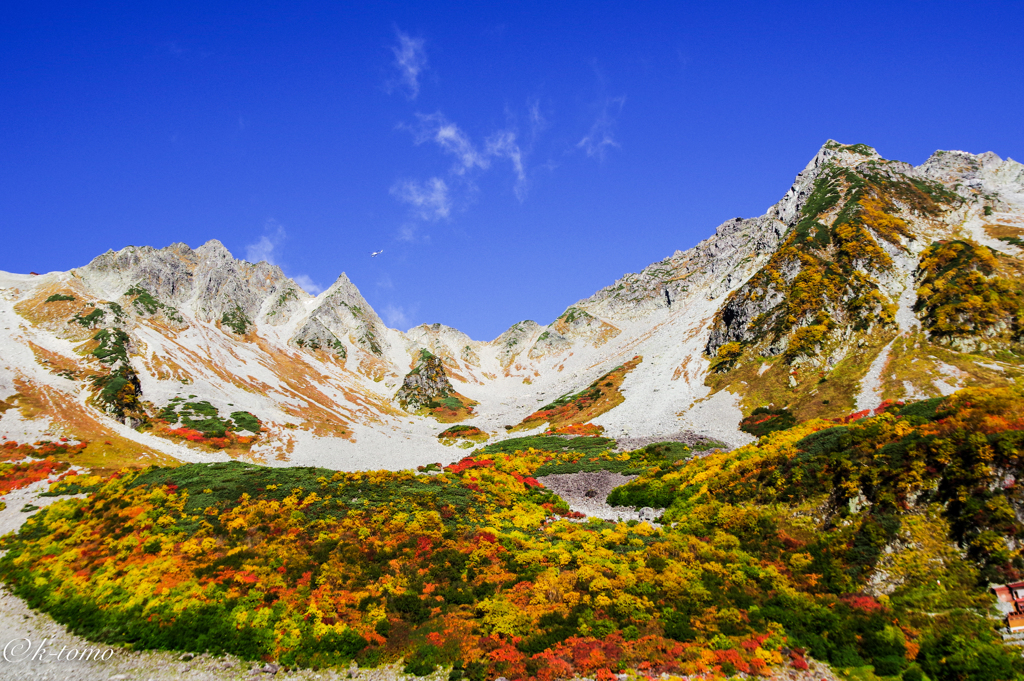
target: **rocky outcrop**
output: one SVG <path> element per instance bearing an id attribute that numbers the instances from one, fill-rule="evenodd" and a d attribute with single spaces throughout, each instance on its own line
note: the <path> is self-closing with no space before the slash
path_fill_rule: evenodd
<path id="1" fill-rule="evenodd" d="M 386 328 L 383 322 L 343 272 L 330 288 L 318 297 L 319 303 L 309 316 L 331 332 L 335 338 L 347 338 L 356 346 L 376 356 L 382 356 L 389 347 L 386 337 Z M 290 341 L 295 342 L 302 339 L 296 334 Z"/>
<path id="2" fill-rule="evenodd" d="M 620 331 L 617 327 L 594 316 L 581 307 L 571 306 L 558 318 L 553 323 L 550 328 L 561 336 L 572 341 L 579 341 L 586 342 L 596 347 L 602 345 L 618 335 Z M 666 304 L 671 305 L 669 295 L 666 291 Z"/>
<path id="3" fill-rule="evenodd" d="M 1024 192 L 1024 165 L 1010 159 L 1003 160 L 991 151 L 976 155 L 961 151 L 940 151 L 936 152 L 916 170 L 923 177 L 940 182 L 949 189 L 969 198 L 989 194 L 994 190 L 1010 191 L 1016 193 Z"/>
<path id="4" fill-rule="evenodd" d="M 414 368 L 406 375 L 400 388 L 395 396 L 396 400 L 402 408 L 410 412 L 415 412 L 435 401 L 450 396 L 455 392 L 447 377 L 442 360 L 423 348 Z"/>
<path id="5" fill-rule="evenodd" d="M 530 339 L 537 335 L 541 327 L 535 322 L 531 320 L 526 320 L 515 324 L 497 338 L 490 343 L 497 348 L 497 356 L 500 363 L 504 368 L 510 366 L 517 356 L 528 350 Z"/>
<path id="6" fill-rule="evenodd" d="M 548 356 L 561 354 L 567 352 L 571 348 L 572 344 L 569 339 L 554 330 L 549 328 L 541 333 L 537 340 L 531 348 L 527 356 L 531 359 L 537 359 Z"/>
<path id="7" fill-rule="evenodd" d="M 290 344 L 309 350 L 323 350 L 334 354 L 342 359 L 347 358 L 347 352 L 343 343 L 315 316 L 306 321 L 289 341 Z"/>
<path id="8" fill-rule="evenodd" d="M 145 319 L 160 318 L 164 323 L 177 330 L 182 330 L 188 327 L 188 323 L 179 311 L 175 308 L 166 304 L 155 297 L 144 287 L 140 285 L 134 285 L 125 292 L 122 298 L 123 309 L 134 316 Z"/>
<path id="9" fill-rule="evenodd" d="M 462 360 L 468 364 L 479 365 L 479 357 L 477 349 L 482 344 L 478 341 L 474 341 L 466 334 L 456 329 L 439 323 L 421 325 L 409 330 L 406 334 L 407 339 L 416 346 L 428 349 L 433 354 L 452 360 Z"/>
<path id="10" fill-rule="evenodd" d="M 279 293 L 267 297 L 264 303 L 260 317 L 261 321 L 272 326 L 278 326 L 283 325 L 300 316 L 304 312 L 307 302 L 313 298 L 299 287 L 289 282 L 282 289 Z"/>

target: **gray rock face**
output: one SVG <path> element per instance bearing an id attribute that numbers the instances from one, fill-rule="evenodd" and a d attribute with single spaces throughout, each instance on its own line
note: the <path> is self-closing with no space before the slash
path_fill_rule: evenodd
<path id="1" fill-rule="evenodd" d="M 107 291 L 111 298 L 117 298 L 134 285 L 142 285 L 156 298 L 181 310 L 189 310 L 200 321 L 219 321 L 226 314 L 240 309 L 249 320 L 256 319 L 265 299 L 292 283 L 278 267 L 264 262 L 253 264 L 235 259 L 219 241 L 213 240 L 194 250 L 179 242 L 161 250 L 148 247 L 128 247 L 116 252 L 109 251 L 76 272 L 88 285 Z"/>
<path id="2" fill-rule="evenodd" d="M 529 359 L 537 359 L 542 357 L 564 353 L 568 351 L 572 344 L 568 339 L 553 329 L 548 329 L 543 332 L 528 353 Z"/>
<path id="3" fill-rule="evenodd" d="M 517 323 L 511 327 L 492 342 L 498 349 L 498 358 L 503 366 L 509 366 L 517 356 L 527 350 L 527 342 L 539 331 L 540 326 L 531 319 Z"/>
<path id="4" fill-rule="evenodd" d="M 272 326 L 280 326 L 301 315 L 305 308 L 305 304 L 312 296 L 293 284 L 287 282 L 280 292 L 273 296 L 269 296 L 264 303 L 260 321 Z"/>
<path id="5" fill-rule="evenodd" d="M 736 297 L 728 301 L 722 309 L 720 320 L 711 332 L 707 346 L 707 353 L 714 355 L 722 345 L 731 342 L 742 342 L 748 340 L 755 320 L 772 310 L 782 303 L 785 297 L 779 290 L 770 290 L 762 297 Z M 765 356 L 771 356 L 779 354 L 787 348 L 786 338 L 782 338 L 765 349 Z"/>
<path id="6" fill-rule="evenodd" d="M 289 341 L 290 344 L 309 350 L 322 350 L 331 352 L 343 359 L 347 357 L 347 352 L 343 343 L 316 317 L 312 317 L 306 321 Z"/>
<path id="7" fill-rule="evenodd" d="M 1001 158 L 991 153 L 976 155 L 960 151 L 936 151 L 916 170 L 924 177 L 940 182 L 950 188 L 964 195 L 971 194 L 970 188 L 980 189 L 982 182 L 982 170 L 987 166 L 995 166 L 1001 163 Z"/>
<path id="8" fill-rule="evenodd" d="M 1008 158 L 1005 161 L 991 151 L 976 155 L 961 151 L 936 151 L 927 161 L 916 169 L 921 176 L 941 183 L 951 190 L 967 198 L 971 198 L 1005 192 L 1018 195 L 1024 194 L 1024 165 Z"/>
<path id="9" fill-rule="evenodd" d="M 411 412 L 415 412 L 433 401 L 450 396 L 454 391 L 445 371 L 441 359 L 426 350 L 422 350 L 417 364 L 405 377 L 402 384 L 395 397 L 403 409 Z"/>
<path id="10" fill-rule="evenodd" d="M 386 339 L 385 326 L 383 322 L 343 272 L 323 296 L 320 303 L 310 315 L 332 333 L 335 338 L 348 337 L 353 344 L 377 356 L 382 356 L 389 346 Z M 291 341 L 301 340 L 297 334 Z"/>
<path id="11" fill-rule="evenodd" d="M 481 343 L 474 341 L 466 334 L 458 330 L 440 323 L 420 325 L 409 330 L 406 334 L 407 339 L 413 342 L 415 346 L 424 347 L 437 356 L 452 359 L 461 359 L 470 364 L 479 365 L 479 357 L 476 349 Z"/>

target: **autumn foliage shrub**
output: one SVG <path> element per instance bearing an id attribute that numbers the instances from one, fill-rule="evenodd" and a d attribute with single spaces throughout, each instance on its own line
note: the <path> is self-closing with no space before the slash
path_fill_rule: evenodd
<path id="1" fill-rule="evenodd" d="M 757 445 L 676 458 L 654 451 L 586 453 L 528 448 L 510 451 L 483 448 L 435 476 L 386 471 L 346 473 L 319 468 L 266 468 L 234 462 L 125 471 L 102 482 L 87 499 L 63 499 L 31 516 L 19 533 L 4 540 L 0 577 L 20 596 L 86 637 L 140 647 L 221 651 L 300 666 L 398 662 L 413 675 L 451 666 L 451 679 L 611 677 L 632 668 L 644 675 L 761 675 L 806 669 L 812 656 L 842 667 L 873 666 L 892 676 L 919 667 L 932 679 L 1007 679 L 1024 672 L 1024 660 L 1002 646 L 988 619 L 976 615 L 991 603 L 987 582 L 1021 578 L 1020 551 L 1001 537 L 1024 535 L 1014 510 L 1024 473 L 1024 397 L 1017 391 L 970 389 L 933 403 L 894 405 L 849 423 L 814 420 L 766 435 Z M 644 471 L 629 487 L 656 484 L 667 505 L 661 523 L 569 522 L 557 496 L 535 483 L 538 470 L 579 461 L 627 463 Z M 884 597 L 875 587 L 891 577 L 893 584 Z"/>
<path id="2" fill-rule="evenodd" d="M 562 435 L 585 436 L 599 436 L 605 431 L 603 426 L 590 423 L 582 424 L 570 424 L 551 429 L 545 432 L 544 435 Z"/>
<path id="3" fill-rule="evenodd" d="M 796 424 L 796 417 L 786 408 L 769 406 L 755 408 L 752 413 L 741 421 L 739 426 L 741 430 L 757 437 L 761 437 L 775 431 L 784 430 Z"/>
<path id="4" fill-rule="evenodd" d="M 11 491 L 25 487 L 49 477 L 53 474 L 67 469 L 69 464 L 65 462 L 59 462 L 50 456 L 47 459 L 15 463 L 0 463 L 0 495 L 4 495 Z"/>
<path id="5" fill-rule="evenodd" d="M 531 428 L 547 421 L 555 432 L 562 427 L 586 422 L 618 405 L 624 400 L 619 389 L 626 375 L 642 362 L 642 356 L 634 356 L 631 360 L 615 368 L 596 379 L 585 389 L 577 393 L 570 393 L 562 396 L 525 418 L 518 428 Z"/>
<path id="6" fill-rule="evenodd" d="M 935 242 L 922 253 L 917 275 L 919 286 L 915 308 L 930 335 L 940 340 L 999 336 L 1019 342 L 1024 322 L 1024 290 L 1020 282 L 1022 269 L 1017 260 L 969 240 Z"/>
<path id="7" fill-rule="evenodd" d="M 438 440 L 451 439 L 462 439 L 476 441 L 483 441 L 487 439 L 487 434 L 476 426 L 456 425 L 448 428 L 437 435 Z"/>

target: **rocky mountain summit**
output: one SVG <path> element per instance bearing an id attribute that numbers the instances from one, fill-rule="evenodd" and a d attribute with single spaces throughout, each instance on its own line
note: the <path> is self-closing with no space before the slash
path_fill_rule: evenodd
<path id="1" fill-rule="evenodd" d="M 479 341 L 438 323 L 403 331 L 388 328 L 344 273 L 325 292 L 311 297 L 274 265 L 237 260 L 216 240 L 200 246 L 128 247 L 103 254 L 81 268 L 37 276 L 0 273 L 0 435 L 18 441 L 60 438 L 88 443 L 82 457 L 99 462 L 240 457 L 262 462 L 316 463 L 337 468 L 398 467 L 460 456 L 436 437 L 445 422 L 460 420 L 494 440 L 544 407 L 582 393 L 599 378 L 632 361 L 606 411 L 580 410 L 608 436 L 638 438 L 688 429 L 735 445 L 749 438 L 736 427 L 757 408 L 784 410 L 800 416 L 839 416 L 892 399 L 946 394 L 965 385 L 1009 385 L 1021 374 L 1024 232 L 1024 166 L 991 153 L 937 152 L 920 166 L 884 159 L 871 147 L 827 142 L 801 172 L 783 197 L 761 217 L 727 220 L 707 240 L 615 282 L 571 306 L 549 324 L 519 321 L 493 341 Z"/>

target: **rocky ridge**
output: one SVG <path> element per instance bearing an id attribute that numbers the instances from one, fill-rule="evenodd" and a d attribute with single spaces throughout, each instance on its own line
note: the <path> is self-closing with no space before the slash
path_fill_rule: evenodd
<path id="1" fill-rule="evenodd" d="M 4 310 L 12 321 L 0 331 L 0 396 L 20 406 L 0 416 L 0 434 L 23 439 L 49 432 L 85 439 L 114 437 L 115 447 L 157 455 L 215 457 L 218 452 L 152 435 L 143 426 L 175 399 L 205 402 L 213 414 L 241 409 L 258 417 L 264 428 L 244 456 L 352 467 L 364 460 L 391 467 L 458 456 L 435 441 L 441 425 L 428 416 L 412 416 L 404 409 L 456 391 L 478 404 L 468 424 L 496 435 L 561 395 L 574 393 L 636 354 L 646 358 L 622 383 L 623 403 L 594 420 L 611 436 L 644 438 L 688 428 L 735 445 L 746 440 L 735 424 L 756 405 L 786 404 L 806 415 L 838 415 L 871 400 L 940 393 L 943 385 L 1010 382 L 1019 371 L 1013 354 L 1020 338 L 1018 294 L 1024 229 L 1024 166 L 989 153 L 937 152 L 920 167 L 881 158 L 871 147 L 827 142 L 801 172 L 779 202 L 758 218 L 727 220 L 707 240 L 625 277 L 571 306 L 549 325 L 521 321 L 492 341 L 478 341 L 439 323 L 403 332 L 388 328 L 345 274 L 316 298 L 305 292 L 273 265 L 235 260 L 217 240 L 200 246 L 130 247 L 105 253 L 79 269 L 39 276 L 0 274 Z M 374 454 L 397 436 L 411 459 Z M 408 375 L 426 349 L 431 356 L 428 381 Z M 949 292 L 969 287 L 983 303 L 972 307 Z"/>

